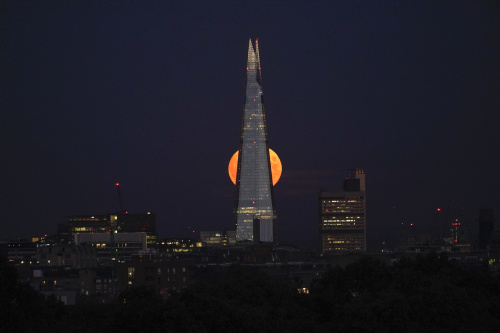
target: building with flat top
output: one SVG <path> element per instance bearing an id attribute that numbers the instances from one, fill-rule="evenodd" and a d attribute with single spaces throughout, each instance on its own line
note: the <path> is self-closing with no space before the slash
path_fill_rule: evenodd
<path id="1" fill-rule="evenodd" d="M 320 191 L 319 196 L 319 228 L 320 250 L 322 254 L 336 254 L 359 253 L 366 252 L 366 212 L 365 189 L 365 172 L 361 169 L 349 170 L 349 177 L 344 180 L 343 190 L 334 192 L 326 191 Z"/>
<path id="2" fill-rule="evenodd" d="M 264 107 L 261 70 L 258 41 L 255 41 L 255 50 L 250 39 L 248 48 L 246 100 L 242 121 L 241 138 L 238 154 L 239 154 L 236 178 L 238 190 L 237 204 L 235 209 L 236 227 L 236 237 L 238 241 L 271 242 L 276 242 L 276 223 L 277 217 L 273 194 L 273 185 L 266 122 L 266 115 Z"/>

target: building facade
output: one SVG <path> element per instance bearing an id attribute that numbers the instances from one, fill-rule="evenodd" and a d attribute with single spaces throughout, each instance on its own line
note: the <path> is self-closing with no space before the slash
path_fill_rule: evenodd
<path id="1" fill-rule="evenodd" d="M 195 269 L 195 261 L 187 259 L 169 260 L 163 257 L 152 254 L 134 255 L 131 261 L 126 263 L 121 263 L 117 265 L 117 273 L 119 284 L 119 289 L 124 290 L 133 286 L 146 286 L 155 290 L 162 296 L 166 297 L 170 293 L 174 291 L 179 291 L 185 288 L 193 282 L 193 273 Z"/>
<path id="2" fill-rule="evenodd" d="M 149 212 L 147 213 L 122 213 L 103 215 L 74 215 L 68 217 L 65 237 L 69 242 L 73 242 L 76 234 L 94 234 L 98 233 L 107 234 L 111 232 L 111 231 L 121 233 L 130 233 L 145 232 L 147 235 L 147 244 L 150 246 L 154 245 L 157 241 L 158 237 L 156 231 L 156 215 Z"/>
<path id="3" fill-rule="evenodd" d="M 204 246 L 227 246 L 236 244 L 236 231 L 232 230 L 224 230 L 220 231 L 200 231 L 200 240 Z"/>
<path id="4" fill-rule="evenodd" d="M 320 191 L 319 196 L 319 228 L 320 248 L 321 254 L 336 254 L 359 253 L 366 252 L 366 211 L 365 188 L 365 172 L 361 169 L 355 169 L 349 171 L 349 177 L 345 179 L 343 191 Z"/>
<path id="5" fill-rule="evenodd" d="M 74 241 L 76 245 L 84 245 L 92 247 L 96 249 L 98 263 L 103 265 L 108 264 L 112 261 L 129 261 L 133 255 L 138 253 L 147 249 L 147 234 L 144 232 L 137 232 L 133 233 L 88 233 L 76 234 Z"/>
<path id="6" fill-rule="evenodd" d="M 264 104 L 263 96 L 261 70 L 258 41 L 255 42 L 255 50 L 250 39 L 248 50 L 246 100 L 243 115 L 236 181 L 238 192 L 237 204 L 235 209 L 236 227 L 236 237 L 238 241 L 271 242 L 276 241 L 275 226 L 277 217 L 274 203 L 272 178 Z M 259 237 L 254 237 L 254 225 L 256 219 L 258 221 Z"/>

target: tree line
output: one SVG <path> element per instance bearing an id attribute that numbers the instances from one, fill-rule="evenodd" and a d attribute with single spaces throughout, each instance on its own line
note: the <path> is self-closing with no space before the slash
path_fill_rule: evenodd
<path id="1" fill-rule="evenodd" d="M 300 294 L 295 287 L 285 281 L 270 278 L 253 269 L 241 266 L 206 268 L 198 272 L 196 282 L 189 287 L 164 299 L 147 287 L 133 287 L 123 291 L 112 304 L 83 303 L 72 306 L 65 306 L 53 297 L 44 297 L 26 284 L 18 281 L 15 269 L 4 261 L 0 262 L 0 331 L 5 332 L 230 332 L 473 332 L 489 332 L 500 327 L 500 279 L 477 269 L 464 267 L 449 261 L 445 255 L 430 254 L 413 258 L 404 257 L 390 267 L 377 259 L 367 256 L 345 267 L 334 267 L 312 284 L 309 294 Z"/>

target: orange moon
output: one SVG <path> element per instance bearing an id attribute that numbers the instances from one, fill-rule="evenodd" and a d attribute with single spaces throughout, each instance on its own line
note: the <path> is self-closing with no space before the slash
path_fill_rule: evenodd
<path id="1" fill-rule="evenodd" d="M 282 171 L 282 165 L 280 160 L 277 154 L 271 149 L 269 149 L 272 176 L 273 186 L 279 181 Z M 229 176 L 234 185 L 236 182 L 236 178 L 239 152 L 237 150 L 233 155 L 230 161 L 228 166 L 228 170 Z"/>

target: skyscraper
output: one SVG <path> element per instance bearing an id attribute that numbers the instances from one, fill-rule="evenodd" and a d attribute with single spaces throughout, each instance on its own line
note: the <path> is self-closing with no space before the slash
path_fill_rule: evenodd
<path id="1" fill-rule="evenodd" d="M 248 49 L 246 100 L 242 120 L 241 136 L 238 154 L 238 160 L 236 178 L 236 184 L 238 188 L 238 195 L 235 213 L 237 228 L 237 240 L 251 240 L 257 242 L 271 242 L 276 241 L 276 214 L 273 193 L 273 184 L 267 133 L 266 118 L 263 99 L 262 80 L 258 41 L 255 41 L 255 50 L 250 38 Z"/>
<path id="2" fill-rule="evenodd" d="M 322 190 L 319 194 L 319 226 L 320 248 L 321 253 L 326 254 L 361 253 L 366 251 L 366 214 L 365 191 L 365 172 L 361 169 L 350 170 L 349 177 L 344 180 L 343 191 L 330 192 Z"/>

